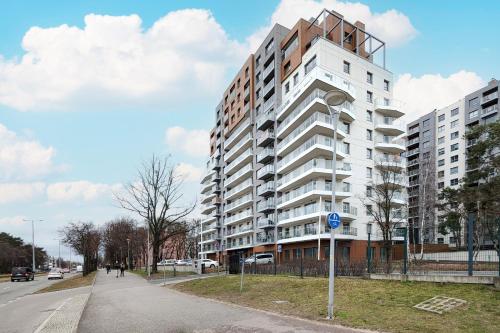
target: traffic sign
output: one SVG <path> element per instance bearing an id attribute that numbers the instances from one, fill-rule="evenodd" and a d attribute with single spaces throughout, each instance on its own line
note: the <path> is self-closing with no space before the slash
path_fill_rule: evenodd
<path id="1" fill-rule="evenodd" d="M 280 244 L 278 244 L 277 248 L 277 252 L 280 253 L 282 252 L 282 245 Z"/>
<path id="2" fill-rule="evenodd" d="M 335 212 L 329 213 L 327 218 L 329 226 L 333 229 L 335 229 L 339 227 L 341 222 L 339 214 Z"/>

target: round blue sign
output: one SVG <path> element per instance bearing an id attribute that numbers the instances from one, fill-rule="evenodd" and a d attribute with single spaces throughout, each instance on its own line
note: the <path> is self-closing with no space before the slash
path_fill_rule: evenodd
<path id="1" fill-rule="evenodd" d="M 335 229 L 339 227 L 341 222 L 339 214 L 335 212 L 331 213 L 330 213 L 327 218 L 330 228 Z"/>

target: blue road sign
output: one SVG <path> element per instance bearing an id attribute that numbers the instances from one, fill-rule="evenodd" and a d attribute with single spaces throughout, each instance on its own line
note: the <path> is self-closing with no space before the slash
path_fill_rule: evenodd
<path id="1" fill-rule="evenodd" d="M 340 226 L 340 222 L 341 222 L 339 214 L 335 212 L 331 213 L 330 213 L 327 218 L 328 219 L 328 223 L 331 228 L 334 229 L 338 228 Z"/>
<path id="2" fill-rule="evenodd" d="M 282 252 L 282 245 L 280 244 L 278 244 L 277 248 L 277 252 L 280 253 Z"/>

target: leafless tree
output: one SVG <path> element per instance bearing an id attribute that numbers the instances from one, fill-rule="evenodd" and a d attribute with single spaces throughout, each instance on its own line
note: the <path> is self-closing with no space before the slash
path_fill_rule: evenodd
<path id="1" fill-rule="evenodd" d="M 106 223 L 102 228 L 102 240 L 104 252 L 104 260 L 108 263 L 129 263 L 130 258 L 127 260 L 129 252 L 132 258 L 136 246 L 139 246 L 135 240 L 137 238 L 136 227 L 136 221 L 130 218 L 123 217 L 114 219 Z"/>
<path id="2" fill-rule="evenodd" d="M 392 240 L 395 229 L 403 225 L 406 215 L 406 205 L 401 205 L 400 200 L 404 198 L 403 194 L 404 188 L 404 174 L 401 168 L 401 164 L 396 160 L 382 161 L 376 163 L 375 181 L 361 200 L 371 218 L 380 231 L 382 238 L 382 243 L 385 250 L 385 263 L 386 273 L 390 273 L 392 269 Z"/>
<path id="3" fill-rule="evenodd" d="M 149 161 L 143 163 L 142 167 L 138 172 L 138 181 L 131 183 L 126 186 L 126 195 L 114 194 L 122 208 L 137 214 L 146 220 L 148 224 L 151 237 L 153 263 L 152 264 L 152 271 L 157 273 L 157 264 L 162 245 L 170 238 L 184 231 L 185 217 L 191 213 L 195 207 L 195 203 L 186 207 L 178 206 L 179 202 L 182 197 L 182 188 L 183 180 L 182 175 L 177 174 L 174 166 L 170 165 L 168 157 L 162 158 L 153 155 Z"/>
<path id="4" fill-rule="evenodd" d="M 84 259 L 83 270 L 83 275 L 86 275 L 97 269 L 101 236 L 99 230 L 90 222 L 81 222 L 75 223 L 71 222 L 60 231 L 63 243 L 73 248 L 78 254 L 82 255 Z"/>

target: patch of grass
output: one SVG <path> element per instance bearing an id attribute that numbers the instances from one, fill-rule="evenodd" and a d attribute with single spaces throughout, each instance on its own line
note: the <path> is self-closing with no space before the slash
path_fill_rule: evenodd
<path id="1" fill-rule="evenodd" d="M 500 292 L 486 285 L 445 284 L 416 282 L 381 281 L 350 278 L 335 278 L 335 316 L 334 323 L 352 327 L 398 332 L 500 332 Z M 240 276 L 228 276 L 183 282 L 170 287 L 180 291 L 242 305 L 314 320 L 324 320 L 327 315 L 328 291 L 328 280 L 323 278 L 303 278 L 249 275 L 245 277 L 243 291 L 240 295 Z M 467 304 L 442 315 L 434 314 L 413 308 L 412 306 L 437 295 L 466 299 Z M 277 305 L 276 301 L 287 301 Z"/>
<path id="2" fill-rule="evenodd" d="M 159 279 L 163 279 L 164 277 L 164 273 L 161 269 L 156 273 L 152 273 L 150 277 L 148 278 L 151 280 Z M 131 271 L 127 271 L 136 274 L 146 279 L 148 279 L 147 271 L 143 270 L 135 270 Z M 194 272 L 184 272 L 176 271 L 176 273 L 175 277 L 187 276 L 197 274 Z M 166 270 L 165 272 L 165 276 L 166 278 L 170 278 L 174 277 L 174 272 L 172 271 Z"/>
<path id="3" fill-rule="evenodd" d="M 83 277 L 80 273 L 76 276 L 66 279 L 64 279 L 55 283 L 36 292 L 35 294 L 42 293 L 57 291 L 62 290 L 82 287 L 91 285 L 93 283 L 96 273 L 97 272 L 92 272 Z"/>

